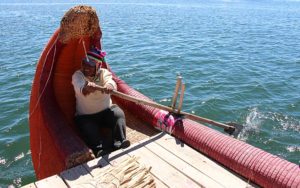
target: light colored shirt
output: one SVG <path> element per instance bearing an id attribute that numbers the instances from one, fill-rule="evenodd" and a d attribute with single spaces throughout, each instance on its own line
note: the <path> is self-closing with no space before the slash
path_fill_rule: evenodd
<path id="1" fill-rule="evenodd" d="M 92 114 L 100 112 L 110 107 L 111 107 L 112 103 L 111 98 L 109 94 L 102 93 L 101 91 L 96 91 L 85 96 L 83 95 L 82 90 L 85 85 L 87 79 L 81 71 L 82 70 L 77 70 L 72 76 L 72 83 L 74 87 L 75 94 L 76 100 L 76 115 L 81 115 Z M 115 88 L 113 89 L 117 89 L 117 88 L 116 84 L 112 78 L 112 73 L 105 69 L 101 69 L 100 71 L 100 75 L 98 80 L 94 81 L 97 85 L 105 87 L 109 84 L 110 84 Z"/>

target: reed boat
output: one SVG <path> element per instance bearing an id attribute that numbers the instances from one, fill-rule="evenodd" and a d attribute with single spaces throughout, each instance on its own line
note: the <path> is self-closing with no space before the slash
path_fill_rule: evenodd
<path id="1" fill-rule="evenodd" d="M 81 61 L 85 56 L 85 51 L 93 46 L 101 48 L 101 42 L 102 33 L 96 11 L 90 6 L 77 6 L 70 9 L 63 17 L 60 26 L 54 33 L 45 47 L 39 59 L 31 91 L 29 119 L 30 129 L 30 143 L 33 166 L 38 180 L 57 174 L 65 170 L 87 162 L 95 158 L 92 152 L 85 144 L 80 137 L 73 120 L 75 112 L 75 96 L 71 82 L 72 74 L 81 67 Z M 146 137 L 165 132 L 176 138 L 214 161 L 258 186 L 265 187 L 300 187 L 300 166 L 290 162 L 211 128 L 203 124 L 184 117 L 179 117 L 159 108 L 130 101 L 112 95 L 113 102 L 117 104 L 125 111 L 127 124 L 127 136 L 133 145 Z M 118 92 L 146 101 L 154 103 L 151 99 L 134 89 L 113 73 L 113 77 L 117 84 Z M 113 72 L 107 63 L 104 67 Z"/>

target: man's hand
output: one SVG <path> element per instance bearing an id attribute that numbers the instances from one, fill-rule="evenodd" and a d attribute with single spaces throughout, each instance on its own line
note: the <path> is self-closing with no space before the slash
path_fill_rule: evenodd
<path id="1" fill-rule="evenodd" d="M 111 84 L 107 84 L 105 88 L 104 86 L 103 92 L 107 94 L 113 93 L 111 92 L 115 89 L 114 88 Z"/>
<path id="2" fill-rule="evenodd" d="M 98 90 L 98 91 L 102 91 L 100 92 L 107 94 L 113 93 L 112 92 L 114 89 L 113 85 L 109 84 L 108 84 L 104 87 L 102 88 L 98 86 L 98 85 L 93 82 L 91 82 L 87 81 L 85 86 L 83 87 L 82 92 L 84 96 L 85 96 Z"/>
<path id="3" fill-rule="evenodd" d="M 90 82 L 88 80 L 82 90 L 83 95 L 85 96 L 98 90 L 97 88 L 97 84 L 93 83 L 95 82 Z"/>

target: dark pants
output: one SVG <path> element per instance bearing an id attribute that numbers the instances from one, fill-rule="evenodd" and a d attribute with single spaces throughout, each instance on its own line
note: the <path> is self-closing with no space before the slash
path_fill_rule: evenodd
<path id="1" fill-rule="evenodd" d="M 123 141 L 126 137 L 126 126 L 125 115 L 121 108 L 120 109 L 117 105 L 113 105 L 112 107 L 100 112 L 95 114 L 85 115 L 81 115 L 75 116 L 75 123 L 78 128 L 83 139 L 88 146 L 88 147 L 92 149 L 95 154 L 101 149 L 109 149 L 114 147 L 114 141 Z"/>

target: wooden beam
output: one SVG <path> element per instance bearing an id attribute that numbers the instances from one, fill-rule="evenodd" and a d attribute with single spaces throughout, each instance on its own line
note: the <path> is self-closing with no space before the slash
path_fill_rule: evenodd
<path id="1" fill-rule="evenodd" d="M 166 163 L 167 163 L 195 182 L 196 182 L 202 186 L 205 187 L 223 188 L 223 185 L 218 182 L 213 179 L 215 178 L 208 176 L 206 173 L 202 172 L 206 170 L 207 169 L 203 169 L 199 170 L 199 169 L 194 167 L 192 163 L 183 160 L 164 148 L 154 142 L 152 142 L 145 146 L 148 149 L 158 157 Z M 168 147 L 168 145 L 165 146 Z"/>
<path id="2" fill-rule="evenodd" d="M 213 179 L 224 187 L 251 187 L 255 185 L 248 184 L 248 182 L 232 172 L 228 170 L 222 166 L 213 161 L 204 155 L 193 149 L 187 145 L 183 143 L 177 139 L 169 135 L 165 135 L 165 136 L 155 141 L 155 143 L 163 147 L 171 153 L 170 155 L 175 155 L 182 160 L 187 162 L 191 164 L 200 171 Z"/>
<path id="3" fill-rule="evenodd" d="M 93 178 L 90 173 L 86 169 L 83 165 L 78 165 L 80 166 L 77 166 L 68 170 L 61 172 L 60 175 L 70 188 L 71 187 L 76 186 L 78 187 L 86 185 L 93 185 Z"/>
<path id="4" fill-rule="evenodd" d="M 65 183 L 62 178 L 57 175 L 54 175 L 49 177 L 36 182 L 35 183 L 36 187 L 39 188 L 44 188 L 57 187 L 66 188 L 68 187 Z"/>

